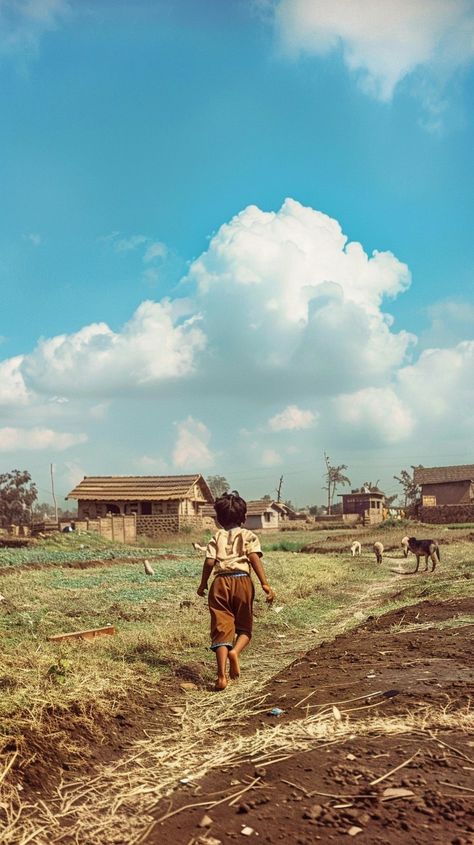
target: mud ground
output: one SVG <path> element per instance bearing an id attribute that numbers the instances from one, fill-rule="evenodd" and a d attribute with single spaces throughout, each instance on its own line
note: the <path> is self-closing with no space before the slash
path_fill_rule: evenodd
<path id="1" fill-rule="evenodd" d="M 296 754 L 263 768 L 247 763 L 214 771 L 200 782 L 183 785 L 156 809 L 156 822 L 145 843 L 155 845 L 166 842 L 187 845 L 214 845 L 243 841 L 305 845 L 317 842 L 346 843 L 353 838 L 363 845 L 472 845 L 474 841 L 474 738 L 456 727 L 443 731 L 357 737 Z M 269 712 L 275 706 L 284 711 L 279 718 L 283 723 L 306 716 L 323 704 L 359 700 L 344 707 L 379 703 L 366 714 L 390 716 L 408 714 L 416 708 L 431 707 L 453 713 L 471 703 L 474 690 L 474 668 L 472 649 L 474 599 L 443 602 L 428 601 L 371 619 L 350 633 L 323 644 L 270 681 L 266 689 Z M 273 723 L 275 717 L 266 713 L 250 718 L 244 729 L 249 735 L 263 724 Z M 371 783 L 403 763 L 407 763 L 379 784 Z M 255 780 L 255 784 L 236 800 L 232 798 Z M 404 789 L 406 794 L 386 793 L 392 788 Z M 203 806 L 181 810 L 194 802 Z M 438 626 L 410 629 L 428 623 Z M 160 823 L 159 818 L 170 813 L 175 813 Z"/>

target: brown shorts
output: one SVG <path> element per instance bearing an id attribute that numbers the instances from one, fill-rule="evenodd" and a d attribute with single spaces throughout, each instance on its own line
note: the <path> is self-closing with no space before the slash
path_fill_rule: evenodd
<path id="1" fill-rule="evenodd" d="M 211 650 L 224 645 L 229 648 L 233 648 L 235 636 L 242 633 L 251 637 L 253 620 L 252 611 L 254 595 L 254 585 L 249 575 L 217 575 L 211 585 L 208 601 L 211 617 Z"/>

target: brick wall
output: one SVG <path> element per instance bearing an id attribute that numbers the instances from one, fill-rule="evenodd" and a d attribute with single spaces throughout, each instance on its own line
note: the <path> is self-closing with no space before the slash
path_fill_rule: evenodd
<path id="1" fill-rule="evenodd" d="M 199 530 L 203 530 L 203 518 L 198 516 L 171 514 L 161 514 L 163 515 L 143 516 L 137 516 L 137 534 L 151 537 L 155 537 L 164 533 L 174 533 L 180 530 L 188 528 Z"/>
<path id="2" fill-rule="evenodd" d="M 420 507 L 418 513 L 420 520 L 425 523 L 437 524 L 456 523 L 474 522 L 474 503 L 469 504 L 447 505 L 442 505 L 430 507 Z"/>

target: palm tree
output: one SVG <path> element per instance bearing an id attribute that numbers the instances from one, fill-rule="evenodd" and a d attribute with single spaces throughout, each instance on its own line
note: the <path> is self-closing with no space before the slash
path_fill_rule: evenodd
<path id="1" fill-rule="evenodd" d="M 326 484 L 324 488 L 327 490 L 328 496 L 328 513 L 331 514 L 331 510 L 335 493 L 336 487 L 340 485 L 350 485 L 350 479 L 341 472 L 347 469 L 347 465 L 331 466 L 329 457 L 325 452 L 324 454 L 327 470 L 325 475 L 326 479 Z"/>

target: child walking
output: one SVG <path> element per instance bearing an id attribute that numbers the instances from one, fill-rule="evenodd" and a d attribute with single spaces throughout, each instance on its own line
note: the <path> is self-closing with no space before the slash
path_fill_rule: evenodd
<path id="1" fill-rule="evenodd" d="M 259 540 L 253 532 L 242 527 L 246 517 L 247 504 L 236 491 L 222 495 L 213 504 L 220 527 L 208 544 L 200 583 L 197 594 L 204 597 L 212 571 L 215 576 L 209 591 L 208 603 L 211 616 L 211 649 L 215 652 L 217 664 L 216 690 L 223 690 L 227 687 L 226 667 L 229 660 L 229 674 L 231 679 L 239 678 L 240 671 L 239 656 L 249 643 L 252 634 L 254 587 L 250 574 L 252 568 L 267 596 L 266 601 L 271 603 L 275 595 L 267 582 L 263 565 L 261 561 L 262 553 Z"/>

